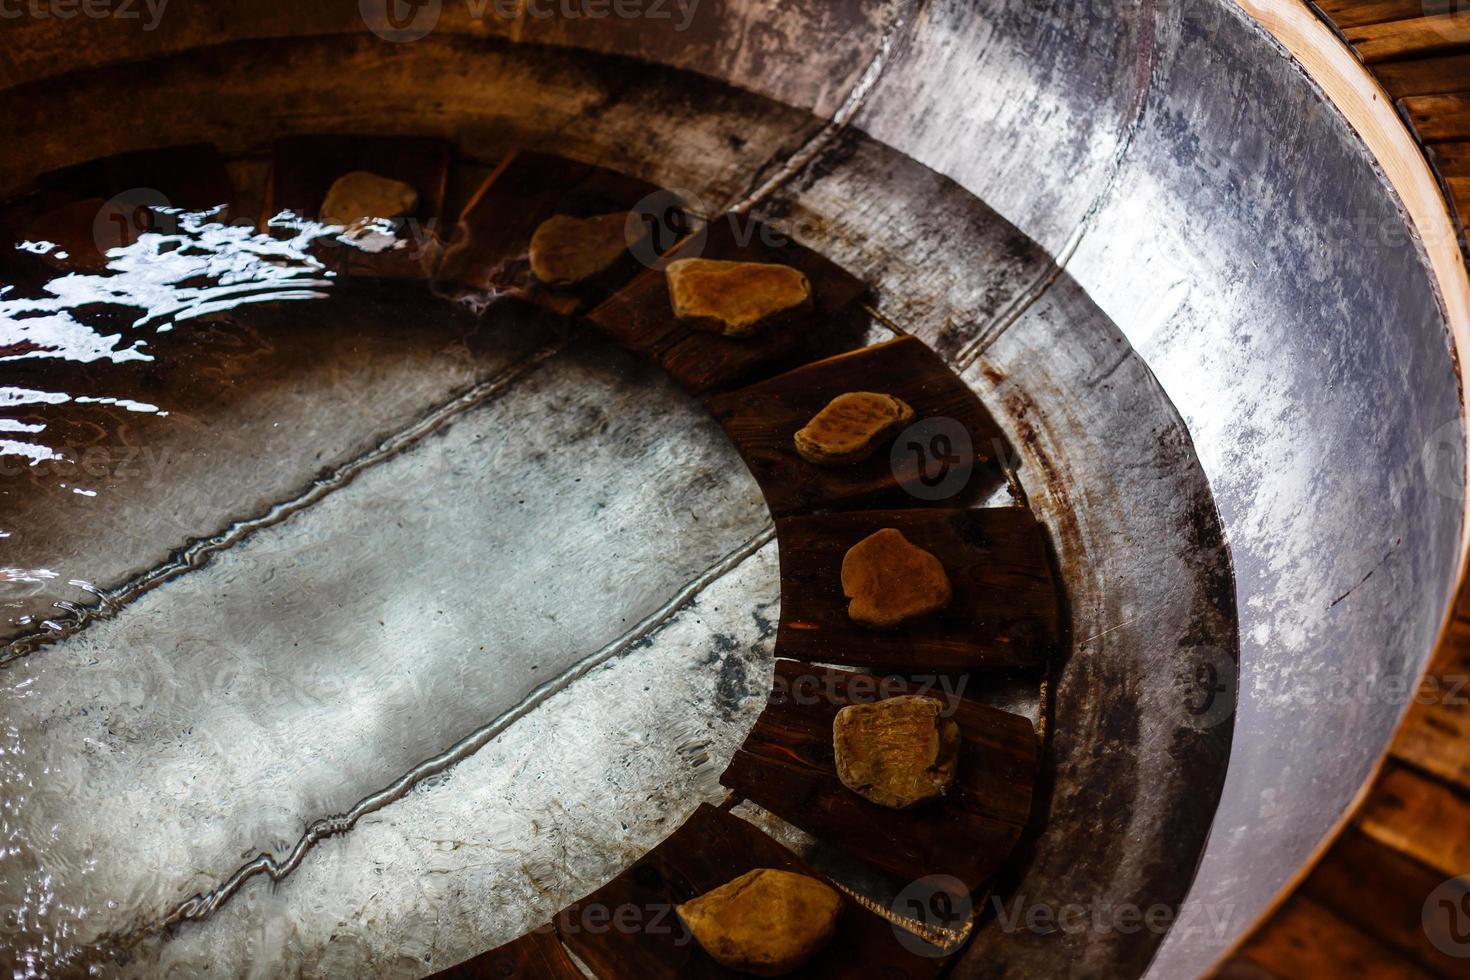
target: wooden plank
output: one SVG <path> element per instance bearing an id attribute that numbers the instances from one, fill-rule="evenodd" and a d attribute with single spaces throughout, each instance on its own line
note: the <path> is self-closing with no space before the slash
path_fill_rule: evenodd
<path id="1" fill-rule="evenodd" d="M 1470 248 L 1470 176 L 1446 178 L 1447 188 L 1451 198 L 1452 207 L 1459 223 L 1461 247 Z"/>
<path id="2" fill-rule="evenodd" d="M 1373 72 L 1385 89 L 1396 99 L 1411 96 L 1445 94 L 1470 90 L 1470 54 L 1456 53 L 1438 57 L 1427 57 L 1379 63 L 1373 67 Z"/>
<path id="3" fill-rule="evenodd" d="M 1377 941 L 1320 904 L 1302 896 L 1295 896 L 1287 901 L 1272 918 L 1240 951 L 1238 958 L 1258 966 L 1269 975 L 1284 978 L 1326 977 L 1383 980 L 1426 980 L 1432 975 L 1395 950 Z M 1231 971 L 1221 970 L 1221 977 L 1229 976 Z"/>
<path id="4" fill-rule="evenodd" d="M 1431 0 L 1311 0 L 1312 5 L 1335 26 L 1341 29 L 1379 23 L 1423 17 Z"/>
<path id="5" fill-rule="evenodd" d="M 972 892 L 979 890 L 1009 858 L 1029 819 L 1037 765 L 1037 738 L 1031 723 L 1025 718 L 897 677 L 880 678 L 791 660 L 778 660 L 768 705 L 721 778 L 722 784 L 794 825 L 905 881 L 929 875 L 954 875 Z M 941 800 L 912 810 L 896 811 L 872 803 L 842 785 L 835 768 L 832 726 L 841 707 L 919 692 L 944 702 L 947 715 L 960 726 L 963 741 L 954 789 Z"/>
<path id="6" fill-rule="evenodd" d="M 461 215 L 436 276 L 437 287 L 444 292 L 468 291 L 511 295 L 566 316 L 594 307 L 644 268 L 633 254 L 626 254 L 606 272 L 574 287 L 552 289 L 536 280 L 530 269 L 529 246 L 536 227 L 557 214 L 581 217 L 632 211 L 642 207 L 662 209 L 641 214 L 644 222 L 655 229 L 646 259 L 652 256 L 661 237 L 667 247 L 685 230 L 683 213 L 673 195 L 650 183 L 583 162 L 547 154 L 515 150 L 490 172 Z"/>
<path id="7" fill-rule="evenodd" d="M 584 975 L 567 954 L 552 925 L 547 924 L 516 940 L 432 975 L 428 980 L 585 980 Z"/>
<path id="8" fill-rule="evenodd" d="M 833 335 L 830 327 L 844 323 L 839 315 L 865 292 L 865 285 L 832 262 L 749 217 L 726 214 L 711 220 L 706 229 L 681 241 L 665 255 L 660 267 L 647 269 L 588 315 L 588 320 L 625 347 L 653 359 L 689 390 L 699 395 L 743 381 L 761 369 L 780 365 L 784 359 L 810 360 L 824 345 L 834 352 L 854 346 Z M 804 272 L 812 284 L 814 311 L 749 338 L 733 339 L 683 326 L 674 319 L 662 266 L 673 259 L 692 257 L 787 264 Z"/>
<path id="9" fill-rule="evenodd" d="M 1400 105 L 1420 140 L 1427 142 L 1470 139 L 1470 94 L 1412 96 L 1400 100 Z"/>
<path id="10" fill-rule="evenodd" d="M 778 655 L 817 662 L 889 669 L 904 673 L 956 672 L 980 668 L 1038 667 L 1061 637 L 1059 593 L 1052 574 L 1045 532 L 1024 508 L 868 510 L 864 511 L 777 519 L 781 577 L 781 617 L 776 646 Z M 898 528 L 911 543 L 936 555 L 948 574 L 954 595 L 948 608 L 936 616 L 884 631 L 869 630 L 850 621 L 840 579 L 841 563 L 848 549 L 879 529 Z"/>
<path id="11" fill-rule="evenodd" d="M 1447 179 L 1459 179 L 1470 178 L 1470 141 L 1442 142 L 1428 147 L 1431 159 L 1439 173 Z"/>
<path id="12" fill-rule="evenodd" d="M 109 198 L 124 191 L 150 189 L 163 193 L 171 206 L 192 210 L 207 210 L 232 203 L 233 189 L 222 158 L 214 146 L 207 144 L 190 144 L 159 149 L 124 153 L 50 172 L 37 179 L 37 187 L 44 192 L 62 193 L 72 198 Z"/>
<path id="13" fill-rule="evenodd" d="M 1343 32 L 1346 39 L 1364 61 L 1370 64 L 1433 52 L 1441 52 L 1470 42 L 1470 11 L 1459 11 L 1436 16 L 1423 16 L 1347 28 Z"/>
<path id="14" fill-rule="evenodd" d="M 319 239 L 310 246 L 312 254 L 339 275 L 418 279 L 427 277 L 443 251 L 439 231 L 444 221 L 443 209 L 453 152 L 452 144 L 435 138 L 336 135 L 302 135 L 277 140 L 272 149 L 272 165 L 259 224 L 264 229 L 271 218 L 286 210 L 315 221 L 328 191 L 337 179 L 352 171 L 366 171 L 411 185 L 418 193 L 418 204 L 398 229 L 399 246 L 374 253 L 335 239 Z"/>
<path id="15" fill-rule="evenodd" d="M 191 144 L 120 154 L 46 173 L 37 178 L 37 193 L 8 206 L 0 217 L 0 237 L 6 244 L 49 241 L 59 246 L 46 255 L 6 248 L 0 251 L 0 269 L 9 282 L 33 287 L 50 280 L 58 271 L 101 272 L 106 266 L 105 251 L 133 243 L 144 232 L 168 233 L 177 230 L 175 219 L 149 209 L 158 205 L 200 211 L 226 206 L 222 221 L 235 201 L 234 189 L 222 158 L 211 144 Z"/>
<path id="16" fill-rule="evenodd" d="M 1365 934 L 1394 949 L 1429 972 L 1446 976 L 1464 976 L 1465 960 L 1442 951 L 1433 944 L 1424 929 L 1423 908 L 1433 892 L 1446 880 L 1446 876 L 1378 843 L 1356 829 L 1347 830 L 1302 885 L 1299 893 L 1323 906 Z"/>
<path id="17" fill-rule="evenodd" d="M 1007 452 L 1005 436 L 971 389 L 929 347 L 914 338 L 907 337 L 819 361 L 767 380 L 708 400 L 708 407 L 734 442 L 761 488 L 767 505 L 775 516 L 788 516 L 820 509 L 885 506 L 951 506 L 993 491 L 1006 481 L 999 459 Z M 939 465 L 927 455 L 931 447 L 922 443 L 913 453 L 899 448 L 892 456 L 886 443 L 866 462 L 837 467 L 817 467 L 796 453 L 792 436 L 830 401 L 847 391 L 882 391 L 903 399 L 915 410 L 917 420 L 951 420 L 961 439 L 948 429 L 943 437 L 951 457 Z M 940 486 L 937 479 L 951 471 L 955 474 Z"/>
<path id="18" fill-rule="evenodd" d="M 599 978 L 653 980 L 668 978 L 731 978 L 744 976 L 722 968 L 707 956 L 677 918 L 674 907 L 756 868 L 777 868 L 827 880 L 798 859 L 791 852 L 748 822 L 704 804 L 670 837 L 603 888 L 559 913 L 554 922 L 563 941 Z M 861 977 L 924 978 L 937 976 L 946 960 L 913 955 L 898 942 L 892 925 L 850 900 L 831 943 L 791 977 Z"/>
<path id="19" fill-rule="evenodd" d="M 1393 756 L 1464 789 L 1470 789 L 1470 682 L 1470 624 L 1458 610 L 1423 682 L 1418 690 L 1392 745 L 1391 752 Z"/>
<path id="20" fill-rule="evenodd" d="M 1359 829 L 1369 837 L 1451 877 L 1470 870 L 1470 795 L 1390 761 L 1357 819 Z"/>

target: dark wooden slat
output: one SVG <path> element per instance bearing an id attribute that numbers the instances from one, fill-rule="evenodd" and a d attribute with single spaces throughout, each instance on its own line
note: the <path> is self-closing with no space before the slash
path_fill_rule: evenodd
<path id="1" fill-rule="evenodd" d="M 1400 105 L 1420 139 L 1427 142 L 1470 139 L 1470 94 L 1411 96 L 1400 101 Z"/>
<path id="2" fill-rule="evenodd" d="M 820 343 L 831 338 L 829 329 L 840 314 L 866 291 L 861 282 L 825 258 L 746 216 L 724 215 L 711 220 L 706 229 L 680 242 L 664 256 L 665 261 L 693 257 L 786 264 L 804 272 L 812 284 L 814 311 L 749 338 L 733 339 L 683 326 L 674 317 L 662 267 L 647 269 L 587 316 L 589 320 L 623 346 L 657 361 L 668 373 L 696 395 L 743 381 L 759 369 L 777 365 L 800 350 L 814 357 Z"/>
<path id="3" fill-rule="evenodd" d="M 454 150 L 450 143 L 434 138 L 330 135 L 284 137 L 273 145 L 271 170 L 260 220 L 261 227 L 284 210 L 315 221 L 328 191 L 337 179 L 352 171 L 366 171 L 410 185 L 418 192 L 418 204 L 399 230 L 400 247 L 371 253 L 348 243 L 325 239 L 312 243 L 311 253 L 339 275 L 418 279 L 428 277 L 442 250 L 439 232 L 444 220 L 443 207 Z"/>
<path id="4" fill-rule="evenodd" d="M 171 219 L 142 207 L 160 205 L 201 211 L 234 206 L 234 190 L 222 158 L 211 144 L 193 144 L 125 153 L 49 172 L 37 178 L 37 193 L 8 206 L 0 218 L 0 239 L 7 246 L 0 250 L 0 268 L 8 282 L 34 286 L 49 280 L 58 270 L 93 272 L 105 268 L 104 250 L 134 242 L 143 231 L 169 232 L 176 228 Z M 61 247 L 42 257 L 8 247 L 23 240 L 55 242 Z"/>
<path id="5" fill-rule="evenodd" d="M 585 980 L 584 975 L 566 953 L 552 926 L 548 924 L 516 940 L 432 975 L 428 980 Z"/>
<path id="6" fill-rule="evenodd" d="M 1417 58 L 1380 63 L 1373 67 L 1373 72 L 1384 87 L 1395 99 L 1410 96 L 1444 94 L 1470 90 L 1470 54 L 1458 53 L 1444 56 Z"/>
<path id="7" fill-rule="evenodd" d="M 531 239 L 538 225 L 558 214 L 580 217 L 631 211 L 641 206 L 667 208 L 661 213 L 648 213 L 645 218 L 670 245 L 683 229 L 683 212 L 671 204 L 675 199 L 652 184 L 590 164 L 546 154 L 518 151 L 507 156 L 489 175 L 462 213 L 435 279 L 441 291 L 465 290 L 506 293 L 567 316 L 593 307 L 631 279 L 644 267 L 629 253 L 607 271 L 575 287 L 553 289 L 538 282 L 531 272 L 528 253 Z"/>
<path id="8" fill-rule="evenodd" d="M 1037 737 L 1029 720 L 943 691 L 928 683 L 910 684 L 897 677 L 880 678 L 789 660 L 778 660 L 768 705 L 720 780 L 722 784 L 789 822 L 902 879 L 941 874 L 957 877 L 972 892 L 981 888 L 1009 857 L 1029 818 L 1037 765 Z M 955 787 L 940 801 L 904 812 L 875 805 L 845 787 L 836 774 L 831 727 L 842 706 L 920 692 L 943 701 L 951 718 L 959 725 L 963 739 Z"/>
<path id="9" fill-rule="evenodd" d="M 1460 241 L 1463 248 L 1470 248 L 1470 176 L 1447 178 L 1446 182 L 1451 199 L 1452 206 L 1460 225 Z"/>
<path id="10" fill-rule="evenodd" d="M 1426 901 L 1447 877 L 1381 845 L 1354 828 L 1345 832 L 1301 887 L 1300 893 L 1325 907 L 1360 930 L 1416 962 L 1421 967 L 1442 976 L 1464 976 L 1465 959 L 1448 955 L 1434 946 L 1423 928 L 1422 910 Z"/>
<path id="11" fill-rule="evenodd" d="M 1060 606 L 1044 531 L 1025 508 L 870 510 L 866 511 L 777 519 L 781 575 L 781 619 L 777 640 L 777 654 L 795 659 L 889 669 L 905 673 L 956 672 L 979 668 L 1036 667 L 1061 639 Z M 884 631 L 869 630 L 850 621 L 839 573 L 846 551 L 870 534 L 888 527 L 899 529 L 911 543 L 936 555 L 949 576 L 954 594 L 948 609 L 934 617 Z"/>
<path id="12" fill-rule="evenodd" d="M 731 978 L 744 976 L 722 968 L 707 956 L 677 918 L 674 907 L 756 868 L 777 868 L 827 880 L 753 825 L 705 804 L 670 837 L 603 888 L 559 913 L 554 922 L 564 942 L 596 975 L 607 980 L 661 980 L 665 978 Z M 849 900 L 831 944 L 790 977 L 859 977 L 922 978 L 937 976 L 945 960 L 917 956 L 900 945 L 890 924 Z"/>
<path id="13" fill-rule="evenodd" d="M 1470 795 L 1390 761 L 1357 819 L 1362 832 L 1373 839 L 1449 876 L 1470 872 L 1470 815 Z"/>
<path id="14" fill-rule="evenodd" d="M 1418 690 L 1392 745 L 1392 755 L 1465 790 L 1470 790 L 1470 685 L 1465 681 L 1470 675 L 1470 619 L 1466 619 L 1465 598 L 1470 592 L 1468 587 L 1461 596 L 1460 604 L 1424 681 Z"/>
<path id="15" fill-rule="evenodd" d="M 763 492 L 768 507 L 776 517 L 807 513 L 818 509 L 885 506 L 952 506 L 999 488 L 1006 479 L 998 459 L 1007 451 L 1004 435 L 974 393 L 939 356 L 920 341 L 907 337 L 815 362 L 757 384 L 709 399 L 709 408 L 736 445 Z M 927 499 L 904 488 L 920 484 L 921 466 L 928 475 L 935 463 L 916 452 L 899 451 L 896 464 L 885 444 L 867 461 L 847 466 L 819 467 L 806 462 L 795 450 L 792 436 L 832 399 L 848 391 L 879 391 L 901 398 L 915 410 L 917 420 L 952 419 L 968 436 L 970 448 L 948 464 L 969 471 L 969 477 L 957 479 L 953 493 L 942 499 Z M 953 444 L 952 451 L 959 455 L 963 447 Z"/>
<path id="16" fill-rule="evenodd" d="M 1428 980 L 1432 975 L 1398 952 L 1367 935 L 1323 906 L 1303 896 L 1293 896 L 1273 916 L 1271 927 L 1255 935 L 1242 949 L 1238 958 L 1261 968 L 1266 975 L 1284 978 L 1331 977 L 1379 980 Z M 1232 976 L 1232 970 L 1222 969 L 1219 975 L 1223 980 Z M 1233 975 L 1250 976 L 1244 970 Z"/>
<path id="17" fill-rule="evenodd" d="M 1427 6 L 1432 0 L 1311 0 L 1312 5 L 1339 29 L 1423 17 Z"/>
<path id="18" fill-rule="evenodd" d="M 1470 178 L 1470 141 L 1436 143 L 1428 148 L 1431 158 L 1440 174 L 1448 179 L 1459 179 Z"/>
<path id="19" fill-rule="evenodd" d="M 1470 10 L 1457 13 L 1428 17 L 1420 15 L 1412 18 L 1345 28 L 1343 35 L 1366 63 L 1373 63 L 1450 50 L 1470 42 Z"/>
<path id="20" fill-rule="evenodd" d="M 109 198 L 124 191 L 150 189 L 159 191 L 167 197 L 171 206 L 193 210 L 204 210 L 230 204 L 233 199 L 233 189 L 222 158 L 211 144 L 190 144 L 174 147 L 125 153 L 60 169 L 39 177 L 36 185 L 44 192 L 62 193 L 74 198 Z"/>

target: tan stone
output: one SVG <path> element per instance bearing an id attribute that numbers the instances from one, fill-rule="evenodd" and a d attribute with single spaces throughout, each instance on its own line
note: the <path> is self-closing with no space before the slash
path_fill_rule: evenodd
<path id="1" fill-rule="evenodd" d="M 951 600 L 951 586 L 943 566 L 932 554 L 914 545 L 897 529 L 885 528 L 862 540 L 848 551 L 842 563 L 841 580 L 844 595 L 850 599 L 849 617 L 859 624 L 877 629 L 892 628 L 907 620 L 937 612 L 945 608 Z"/>
<path id="2" fill-rule="evenodd" d="M 349 227 L 366 218 L 390 219 L 409 214 L 418 204 L 418 192 L 408 184 L 365 171 L 352 171 L 338 178 L 328 191 L 320 209 L 320 219 L 329 224 Z"/>
<path id="3" fill-rule="evenodd" d="M 665 271 L 672 305 L 677 320 L 695 328 L 734 337 L 749 337 L 764 325 L 785 315 L 808 309 L 812 306 L 811 287 L 806 275 L 786 265 L 699 259 L 684 259 L 671 262 Z"/>
<path id="4" fill-rule="evenodd" d="M 726 968 L 762 976 L 780 976 L 798 968 L 832 939 L 843 907 L 842 898 L 833 888 L 811 877 L 777 869 L 755 869 L 677 907 L 678 914 L 705 952 Z"/>
<path id="5" fill-rule="evenodd" d="M 861 461 L 871 456 L 881 442 L 897 428 L 913 420 L 915 412 L 908 404 L 891 395 L 869 392 L 847 392 L 835 398 L 794 435 L 795 448 L 803 458 L 816 465 L 842 465 Z"/>
<path id="6" fill-rule="evenodd" d="M 838 712 L 833 725 L 833 746 L 838 776 L 846 787 L 880 806 L 903 810 L 937 798 L 955 781 L 960 737 L 958 724 L 941 716 L 942 704 L 935 699 L 919 696 L 899 696 L 871 704 L 849 705 Z"/>
<path id="7" fill-rule="evenodd" d="M 629 244 L 626 237 L 627 214 L 623 212 L 584 218 L 558 214 L 541 223 L 533 234 L 530 245 L 530 262 L 533 273 L 541 283 L 553 286 L 573 285 L 595 276 L 611 266 L 623 255 Z"/>

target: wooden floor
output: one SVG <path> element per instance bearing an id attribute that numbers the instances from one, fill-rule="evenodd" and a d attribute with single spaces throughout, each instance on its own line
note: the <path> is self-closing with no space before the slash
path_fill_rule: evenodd
<path id="1" fill-rule="evenodd" d="M 1392 746 L 1387 763 L 1356 818 L 1293 894 L 1218 972 L 1226 980 L 1313 977 L 1470 977 L 1470 897 L 1447 881 L 1470 871 L 1470 596 L 1470 586 L 1459 594 L 1452 626 Z M 1465 0 L 1316 0 L 1315 7 L 1376 76 L 1424 147 L 1459 224 L 1462 247 L 1470 214 L 1470 3 Z"/>

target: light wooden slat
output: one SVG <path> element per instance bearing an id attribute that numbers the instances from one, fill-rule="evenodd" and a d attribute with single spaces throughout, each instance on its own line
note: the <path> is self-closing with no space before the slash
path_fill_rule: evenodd
<path id="1" fill-rule="evenodd" d="M 1416 132 L 1422 140 L 1428 142 L 1470 139 L 1470 93 L 1411 97 L 1400 100 L 1400 104 Z"/>
<path id="2" fill-rule="evenodd" d="M 1470 42 L 1470 10 L 1431 17 L 1420 17 L 1350 28 L 1342 32 L 1364 61 L 1370 63 L 1449 49 Z"/>
<path id="3" fill-rule="evenodd" d="M 1359 828 L 1369 837 L 1451 877 L 1470 870 L 1470 797 L 1443 783 L 1391 762 L 1385 770 L 1374 792 L 1359 815 Z"/>
<path id="4" fill-rule="evenodd" d="M 1372 978 L 1376 980 L 1427 980 L 1431 975 L 1395 950 L 1373 939 L 1320 904 L 1302 896 L 1296 896 L 1284 904 L 1269 928 L 1257 934 L 1241 951 L 1238 957 L 1258 967 L 1269 975 L 1284 978 L 1330 977 L 1341 978 Z"/>

